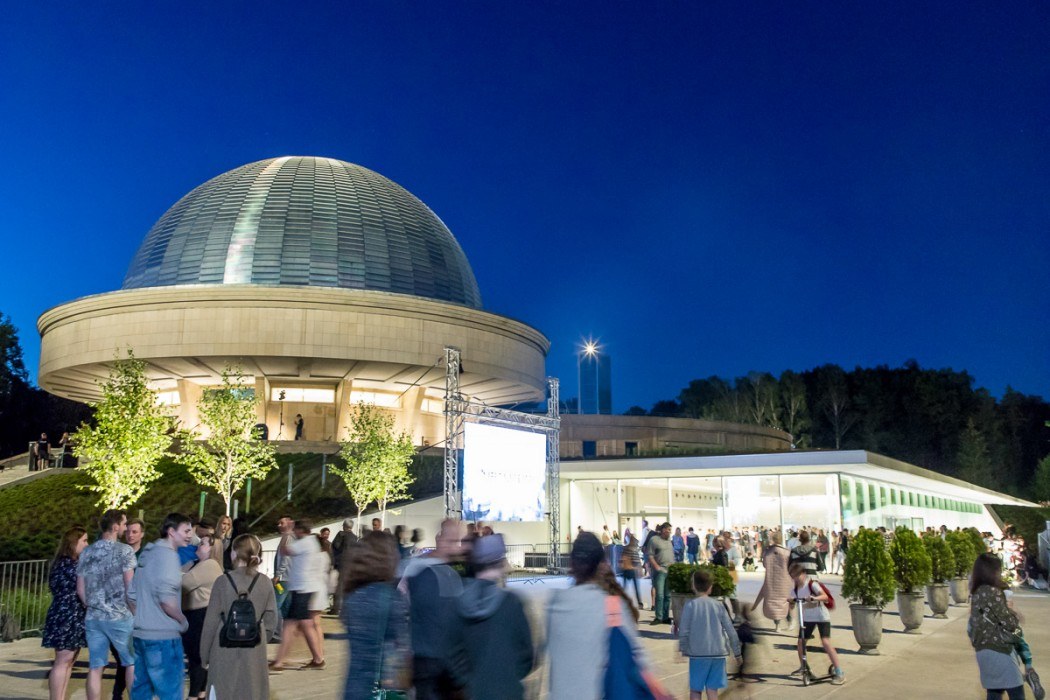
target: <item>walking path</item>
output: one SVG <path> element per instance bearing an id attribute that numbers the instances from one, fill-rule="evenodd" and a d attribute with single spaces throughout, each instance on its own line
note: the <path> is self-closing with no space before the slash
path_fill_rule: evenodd
<path id="1" fill-rule="evenodd" d="M 846 683 L 840 687 L 822 683 L 805 688 L 790 674 L 798 665 L 793 632 L 776 634 L 757 611 L 754 621 L 759 630 L 759 641 L 748 660 L 755 672 L 755 682 L 735 684 L 722 698 L 808 699 L 963 698 L 983 698 L 973 654 L 966 635 L 967 606 L 951 607 L 946 621 L 926 617 L 920 634 L 905 634 L 893 604 L 884 613 L 884 633 L 879 656 L 859 655 L 851 632 L 848 605 L 839 598 L 838 576 L 824 579 L 839 603 L 832 615 L 833 635 L 846 671 Z M 279 700 L 303 700 L 340 697 L 347 658 L 346 644 L 340 623 L 334 618 L 325 618 L 328 667 L 325 671 L 287 671 L 271 678 L 272 699 Z M 39 639 L 26 639 L 0 646 L 0 698 L 27 699 L 47 697 L 45 675 L 50 663 L 50 654 L 39 646 Z M 677 698 L 687 698 L 688 665 L 682 661 L 668 627 L 648 625 L 653 613 L 643 611 L 640 632 L 657 673 Z M 1026 620 L 1025 630 L 1035 657 L 1036 666 L 1050 681 L 1050 594 L 1022 591 L 1015 595 L 1017 607 Z M 542 622 L 545 600 L 553 589 L 567 585 L 566 579 L 543 579 L 538 582 L 512 584 L 527 599 L 531 619 Z M 761 574 L 743 574 L 739 595 L 742 601 L 752 601 L 761 583 Z M 71 683 L 71 698 L 82 699 L 87 657 L 84 651 Z M 540 667 L 529 678 L 530 697 L 542 699 L 547 669 Z M 828 666 L 818 646 L 810 646 L 811 667 L 818 672 Z M 309 657 L 304 646 L 293 651 L 292 658 L 307 661 Z M 113 675 L 109 670 L 106 680 L 105 698 Z M 642 595 L 649 608 L 647 587 Z"/>

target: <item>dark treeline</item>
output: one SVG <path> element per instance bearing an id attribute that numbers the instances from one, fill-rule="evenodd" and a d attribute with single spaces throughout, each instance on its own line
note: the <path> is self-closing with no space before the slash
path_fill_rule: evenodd
<path id="1" fill-rule="evenodd" d="M 999 400 L 982 388 L 974 388 L 973 378 L 964 371 L 923 369 L 913 360 L 898 368 L 883 366 L 846 371 L 835 365 L 826 365 L 802 372 L 784 371 L 779 377 L 757 371 L 730 381 L 716 376 L 691 381 L 674 400 L 659 401 L 648 411 L 634 406 L 628 414 L 668 415 L 757 424 L 781 429 L 791 434 L 797 448 L 866 449 L 985 486 L 1031 496 L 1037 463 L 1050 451 L 1050 404 L 1040 397 L 1026 395 L 1008 388 Z"/>
<path id="2" fill-rule="evenodd" d="M 30 384 L 26 370 L 16 328 L 4 314 L 0 313 L 0 459 L 25 452 L 29 442 L 37 439 L 41 433 L 47 433 L 53 446 L 57 444 L 62 432 L 75 430 L 77 426 L 91 415 L 91 410 L 85 405 L 54 396 Z"/>

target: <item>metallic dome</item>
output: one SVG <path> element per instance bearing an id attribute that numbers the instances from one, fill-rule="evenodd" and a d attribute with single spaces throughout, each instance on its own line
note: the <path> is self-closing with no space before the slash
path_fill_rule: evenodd
<path id="1" fill-rule="evenodd" d="M 152 227 L 130 265 L 122 288 L 127 289 L 178 285 L 223 284 L 291 285 L 376 290 L 429 298 L 480 308 L 480 294 L 470 264 L 451 232 L 427 206 L 396 183 L 364 167 L 333 159 L 309 157 L 282 157 L 255 162 L 224 173 L 195 188 L 169 209 Z"/>

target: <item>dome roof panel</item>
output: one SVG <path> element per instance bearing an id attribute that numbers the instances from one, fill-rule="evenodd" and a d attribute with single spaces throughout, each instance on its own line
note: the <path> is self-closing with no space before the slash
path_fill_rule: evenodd
<path id="1" fill-rule="evenodd" d="M 310 286 L 376 290 L 424 297 L 481 308 L 480 292 L 468 260 L 450 231 L 428 207 L 398 184 L 364 167 L 332 159 L 308 157 L 281 157 L 252 163 L 222 174 L 197 187 L 171 207 L 150 230 L 128 269 L 123 289 L 196 284 L 245 284 Z"/>

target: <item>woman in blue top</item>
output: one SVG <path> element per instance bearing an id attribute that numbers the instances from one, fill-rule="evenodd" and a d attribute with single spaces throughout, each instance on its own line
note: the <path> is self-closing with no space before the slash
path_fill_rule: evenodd
<path id="1" fill-rule="evenodd" d="M 360 540 L 351 545 L 344 564 L 349 567 L 346 578 L 346 596 L 342 609 L 342 619 L 347 629 L 350 651 L 350 662 L 343 696 L 344 700 L 371 700 L 377 680 L 385 687 L 402 689 L 405 684 L 398 669 L 393 668 L 399 663 L 409 663 L 411 658 L 407 601 L 393 584 L 400 556 L 392 535 L 380 532 L 369 532 Z M 384 650 L 391 654 L 384 659 Z"/>
<path id="2" fill-rule="evenodd" d="M 685 541 L 680 527 L 676 527 L 672 539 L 672 546 L 675 562 L 683 562 L 685 550 Z"/>
<path id="3" fill-rule="evenodd" d="M 42 640 L 42 647 L 55 649 L 55 660 L 48 679 L 50 700 L 64 699 L 74 663 L 81 648 L 86 647 L 85 630 L 85 608 L 76 594 L 77 564 L 80 554 L 87 545 L 87 536 L 84 528 L 72 527 L 64 534 L 51 567 L 49 582 L 52 599 L 46 618 Z"/>

